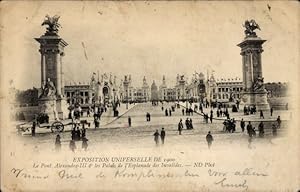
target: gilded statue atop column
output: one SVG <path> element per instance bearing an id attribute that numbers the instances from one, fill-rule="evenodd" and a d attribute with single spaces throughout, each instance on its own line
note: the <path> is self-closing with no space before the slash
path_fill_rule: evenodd
<path id="1" fill-rule="evenodd" d="M 261 30 L 259 26 L 254 19 L 249 20 L 251 21 L 247 20 L 246 20 L 243 26 L 243 28 L 244 26 L 246 30 L 244 32 L 246 36 L 246 37 L 251 36 L 256 37 L 256 35 L 255 30 L 257 29 Z"/>
<path id="2" fill-rule="evenodd" d="M 51 17 L 48 15 L 47 14 L 42 24 L 42 26 L 44 25 L 48 25 L 47 30 L 45 35 L 57 35 L 58 31 L 58 29 L 61 25 L 58 22 L 58 21 L 60 17 L 61 16 L 56 15 L 52 17 Z"/>

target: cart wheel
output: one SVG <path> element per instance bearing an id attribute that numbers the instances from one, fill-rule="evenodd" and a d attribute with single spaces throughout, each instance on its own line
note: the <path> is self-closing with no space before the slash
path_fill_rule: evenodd
<path id="1" fill-rule="evenodd" d="M 51 131 L 54 132 L 62 132 L 64 130 L 64 126 L 61 122 L 58 121 L 54 122 L 51 126 Z"/>

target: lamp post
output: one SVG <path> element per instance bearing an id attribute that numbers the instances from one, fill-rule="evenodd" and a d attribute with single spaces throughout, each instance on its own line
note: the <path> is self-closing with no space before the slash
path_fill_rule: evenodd
<path id="1" fill-rule="evenodd" d="M 123 83 L 124 86 L 126 91 L 126 109 L 128 109 L 128 91 L 129 81 L 128 83 L 127 78 L 125 75 L 125 79 Z"/>
<path id="2" fill-rule="evenodd" d="M 128 91 L 129 93 L 128 89 L 128 85 L 127 84 L 127 89 L 126 90 L 127 94 L 127 98 L 126 109 L 128 109 L 128 101 L 129 103 L 128 99 L 129 95 L 128 97 Z"/>

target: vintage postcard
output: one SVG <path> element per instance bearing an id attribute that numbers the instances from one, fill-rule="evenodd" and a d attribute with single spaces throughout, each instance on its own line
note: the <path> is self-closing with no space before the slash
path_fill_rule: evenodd
<path id="1" fill-rule="evenodd" d="M 0 1 L 0 76 L 1 114 L 0 118 L 1 132 L 1 191 L 7 192 L 22 191 L 50 192 L 55 191 L 171 191 L 228 191 L 286 191 L 295 192 L 300 190 L 299 69 L 299 2 L 295 1 L 4 1 Z"/>

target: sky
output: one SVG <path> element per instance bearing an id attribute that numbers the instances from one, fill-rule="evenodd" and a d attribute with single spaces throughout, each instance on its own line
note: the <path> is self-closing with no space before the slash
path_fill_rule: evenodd
<path id="1" fill-rule="evenodd" d="M 240 54 L 240 48 L 236 45 L 244 39 L 243 22 L 248 19 L 255 19 L 262 31 L 257 31 L 258 36 L 268 41 L 264 43 L 262 56 L 263 76 L 266 82 L 293 81 L 298 74 L 299 54 L 299 2 L 265 1 L 258 2 L 254 1 L 237 2 L 195 1 L 182 2 L 178 1 L 171 2 L 157 1 L 150 2 L 140 1 L 135 2 L 127 1 L 116 2 L 106 1 L 102 2 L 94 1 L 47 1 L 27 2 L 19 1 L 11 2 L 3 1 L 1 5 L 1 76 L 2 83 L 6 83 L 13 79 L 15 88 L 22 89 L 40 87 L 41 71 L 39 44 L 34 39 L 44 34 L 46 26 L 40 26 L 46 14 L 53 15 L 60 15 L 59 23 L 63 26 L 59 31 L 59 35 L 69 44 L 65 49 L 65 54 L 63 62 L 66 84 L 77 82 L 87 83 L 90 79 L 93 72 L 116 74 L 119 82 L 126 74 L 131 74 L 135 86 L 141 86 L 143 77 L 146 76 L 149 85 L 154 79 L 159 86 L 164 75 L 169 86 L 174 85 L 177 74 L 185 74 L 190 80 L 194 71 L 206 74 L 207 70 L 213 71 L 216 79 L 242 77 L 242 58 Z"/>

